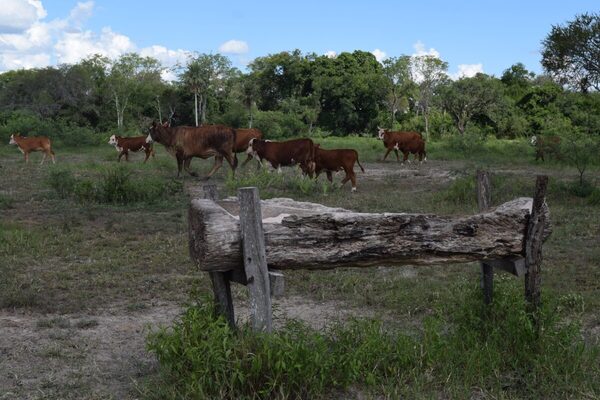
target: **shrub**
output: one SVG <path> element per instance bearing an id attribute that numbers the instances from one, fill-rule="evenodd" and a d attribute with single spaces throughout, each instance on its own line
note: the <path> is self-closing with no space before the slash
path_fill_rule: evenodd
<path id="1" fill-rule="evenodd" d="M 260 129 L 267 138 L 276 138 L 295 137 L 304 135 L 307 131 L 307 127 L 296 115 L 275 111 L 257 111 L 255 116 L 254 125 L 255 128 Z"/>
<path id="2" fill-rule="evenodd" d="M 77 181 L 73 175 L 72 171 L 61 167 L 52 167 L 49 173 L 48 178 L 48 182 L 50 186 L 57 194 L 61 198 L 66 198 L 70 196 L 73 192 Z"/>
<path id="3" fill-rule="evenodd" d="M 163 328 L 150 334 L 147 343 L 148 349 L 155 354 L 161 366 L 161 381 L 146 388 L 145 397 L 158 399 L 203 398 L 240 399 L 323 398 L 357 385 L 368 390 L 383 392 L 384 397 L 438 397 L 441 392 L 452 398 L 469 398 L 475 386 L 492 397 L 523 398 L 562 398 L 586 393 L 592 397 L 600 388 L 597 378 L 598 347 L 585 345 L 578 324 L 560 320 L 565 314 L 580 308 L 578 299 L 562 299 L 557 303 L 546 297 L 537 317 L 539 326 L 534 325 L 518 285 L 499 280 L 492 305 L 484 305 L 479 285 L 461 284 L 453 288 L 452 301 L 441 304 L 425 322 L 420 337 L 386 330 L 383 323 L 375 320 L 351 322 L 337 325 L 324 332 L 315 331 L 298 322 L 290 321 L 278 331 L 268 335 L 251 332 L 247 327 L 233 332 L 222 317 L 214 318 L 214 305 L 208 300 L 189 308 L 171 328 Z M 411 390 L 420 390 L 421 396 L 415 396 Z"/>

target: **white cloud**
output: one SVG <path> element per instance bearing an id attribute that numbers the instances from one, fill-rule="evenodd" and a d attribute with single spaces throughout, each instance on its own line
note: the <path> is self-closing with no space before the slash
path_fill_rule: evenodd
<path id="1" fill-rule="evenodd" d="M 379 49 L 376 49 L 371 52 L 375 57 L 378 62 L 382 62 L 387 56 L 385 52 Z"/>
<path id="2" fill-rule="evenodd" d="M 56 53 L 56 58 L 59 63 L 75 63 L 82 59 L 94 54 L 100 54 L 110 58 L 114 58 L 124 53 L 135 51 L 136 47 L 128 37 L 114 32 L 110 28 L 106 27 L 102 29 L 100 36 L 91 31 L 79 32 L 65 32 L 54 46 Z"/>
<path id="3" fill-rule="evenodd" d="M 34 23 L 44 18 L 47 14 L 40 1 L 38 0 L 3 0 L 0 9 L 0 33 L 20 33 L 26 30 Z"/>
<path id="4" fill-rule="evenodd" d="M 70 11 L 69 18 L 69 22 L 75 26 L 80 27 L 87 19 L 91 17 L 93 12 L 94 2 L 92 1 L 82 2 L 78 2 L 76 6 Z"/>
<path id="5" fill-rule="evenodd" d="M 483 65 L 480 63 L 476 64 L 462 64 L 458 65 L 458 72 L 454 74 L 449 74 L 450 77 L 455 80 L 464 77 L 472 77 L 479 73 L 483 73 Z"/>
<path id="6" fill-rule="evenodd" d="M 157 45 L 152 45 L 154 46 L 147 47 L 140 50 L 140 55 L 146 57 L 152 57 L 158 59 L 165 68 L 161 73 L 161 77 L 166 81 L 173 81 L 177 79 L 177 74 L 172 69 L 172 67 L 179 63 L 181 64 L 185 63 L 191 52 L 181 49 L 175 50 L 171 50 L 163 46 Z"/>
<path id="7" fill-rule="evenodd" d="M 32 54 L 23 55 L 11 53 L 4 53 L 0 55 L 0 65 L 2 65 L 8 69 L 19 69 L 24 68 L 26 69 L 43 67 L 49 65 L 51 59 L 50 55 L 46 53 Z"/>
<path id="8" fill-rule="evenodd" d="M 236 40 L 229 40 L 219 46 L 219 52 L 223 53 L 236 54 L 243 54 L 248 53 L 249 50 L 247 42 Z"/>
<path id="9" fill-rule="evenodd" d="M 415 53 L 413 53 L 413 57 L 418 56 L 416 57 L 425 56 L 433 56 L 437 58 L 440 58 L 440 54 L 436 49 L 432 48 L 428 50 L 426 50 L 424 43 L 422 43 L 419 39 L 413 46 L 415 50 Z"/>
<path id="10" fill-rule="evenodd" d="M 332 50 L 328 50 L 330 51 L 326 51 L 324 55 L 329 58 L 333 58 L 337 57 L 337 52 Z"/>

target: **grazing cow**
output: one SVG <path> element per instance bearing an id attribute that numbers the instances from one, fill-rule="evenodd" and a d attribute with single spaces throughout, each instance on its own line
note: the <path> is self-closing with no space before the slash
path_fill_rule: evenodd
<path id="1" fill-rule="evenodd" d="M 262 162 L 263 159 L 269 161 L 271 166 L 281 172 L 280 166 L 290 166 L 300 164 L 301 168 L 309 173 L 314 172 L 314 145 L 311 139 L 304 138 L 302 139 L 295 139 L 282 142 L 272 142 L 267 140 L 257 139 L 251 139 L 246 153 L 257 157 Z"/>
<path id="2" fill-rule="evenodd" d="M 180 126 L 178 127 L 169 127 L 153 122 L 146 140 L 147 143 L 157 142 L 163 145 L 169 153 L 177 158 L 178 172 L 177 176 L 179 177 L 183 166 L 188 173 L 193 176 L 199 176 L 188 168 L 193 157 L 199 157 L 205 159 L 214 156 L 215 162 L 212 169 L 204 179 L 209 179 L 222 165 L 224 157 L 227 160 L 234 172 L 237 166 L 237 158 L 234 151 L 236 133 L 234 129 L 223 125 L 208 125 L 197 127 Z"/>
<path id="3" fill-rule="evenodd" d="M 344 170 L 345 176 L 341 183 L 342 187 L 350 179 L 352 186 L 351 192 L 356 191 L 356 176 L 353 169 L 355 162 L 358 164 L 362 172 L 366 172 L 359 161 L 357 151 L 353 149 L 339 149 L 331 150 L 321 149 L 320 145 L 316 144 L 314 160 L 315 164 L 315 179 L 317 179 L 320 173 L 325 171 L 327 175 L 327 179 L 332 183 L 332 172 Z M 303 167 L 303 171 L 311 177 L 313 175 Z"/>
<path id="4" fill-rule="evenodd" d="M 262 133 L 260 130 L 252 128 L 248 129 L 240 128 L 236 130 L 236 141 L 234 149 L 236 153 L 246 152 L 249 145 L 250 140 L 255 139 L 262 139 Z M 248 153 L 247 158 L 242 165 L 242 167 L 244 166 L 253 158 L 252 154 Z"/>
<path id="5" fill-rule="evenodd" d="M 383 162 L 393 149 L 399 162 L 399 157 L 398 150 L 402 151 L 403 155 L 403 163 L 407 161 L 410 153 L 415 154 L 415 160 L 418 154 L 420 163 L 427 160 L 425 148 L 425 142 L 420 134 L 416 132 L 392 132 L 378 127 L 378 138 L 383 141 L 384 145 L 388 149 L 382 160 Z"/>
<path id="6" fill-rule="evenodd" d="M 531 137 L 530 143 L 534 146 L 536 152 L 535 157 L 535 161 L 541 158 L 542 161 L 545 161 L 544 155 L 547 154 L 552 155 L 559 160 L 561 157 L 560 152 L 560 148 L 561 138 L 558 136 L 553 136 L 539 137 L 535 135 Z"/>
<path id="7" fill-rule="evenodd" d="M 145 163 L 152 154 L 153 158 L 155 155 L 152 144 L 150 143 L 146 143 L 146 136 L 130 137 L 124 137 L 112 135 L 109 140 L 107 144 L 114 145 L 116 149 L 119 153 L 118 160 L 120 162 L 123 154 L 128 162 L 128 157 L 129 151 L 136 152 L 143 150 L 145 153 L 145 158 L 143 162 Z"/>
<path id="8" fill-rule="evenodd" d="M 17 145 L 19 149 L 24 155 L 26 164 L 29 160 L 29 153 L 33 151 L 40 151 L 44 152 L 40 165 L 43 164 L 48 154 L 51 158 L 53 163 L 55 163 L 55 154 L 51 147 L 51 143 L 49 138 L 44 136 L 30 137 L 23 137 L 18 133 L 14 133 L 16 134 L 12 134 L 10 139 L 9 144 L 13 145 Z"/>

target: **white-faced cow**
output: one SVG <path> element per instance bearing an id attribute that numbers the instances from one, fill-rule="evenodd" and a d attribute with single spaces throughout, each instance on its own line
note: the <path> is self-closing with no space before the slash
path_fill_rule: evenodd
<path id="1" fill-rule="evenodd" d="M 236 154 L 237 153 L 246 152 L 249 146 L 250 140 L 255 139 L 262 139 L 263 134 L 260 130 L 253 128 L 237 128 L 236 131 L 236 141 L 234 150 Z M 253 157 L 251 153 L 247 153 L 247 158 L 242 165 L 242 167 L 246 165 Z"/>
<path id="2" fill-rule="evenodd" d="M 260 161 L 267 160 L 271 166 L 281 172 L 280 166 L 291 166 L 299 164 L 302 169 L 312 173 L 314 170 L 314 144 L 311 139 L 303 138 L 301 139 L 296 139 L 280 142 L 275 142 L 259 139 L 251 139 L 248 146 L 247 153 L 257 157 Z"/>
<path id="3" fill-rule="evenodd" d="M 122 156 L 125 156 L 127 162 L 130 150 L 132 152 L 145 151 L 145 158 L 143 162 L 145 163 L 152 154 L 154 158 L 155 154 L 152 143 L 146 143 L 146 136 L 130 137 L 123 137 L 115 135 L 112 135 L 109 140 L 107 144 L 114 145 L 116 149 L 119 153 L 118 160 L 120 163 Z"/>
<path id="4" fill-rule="evenodd" d="M 208 125 L 197 127 L 180 126 L 178 127 L 168 127 L 153 122 L 146 140 L 147 143 L 157 142 L 163 145 L 169 153 L 176 157 L 178 168 L 178 178 L 181 172 L 183 166 L 191 176 L 199 176 L 188 168 L 193 157 L 198 157 L 204 159 L 215 156 L 215 162 L 212 169 L 204 179 L 210 178 L 222 165 L 224 157 L 228 162 L 234 172 L 237 166 L 237 158 L 234 151 L 236 133 L 234 129 L 223 125 Z"/>
<path id="5" fill-rule="evenodd" d="M 535 161 L 541 158 L 542 161 L 545 161 L 544 155 L 546 154 L 554 156 L 557 160 L 561 158 L 560 150 L 561 138 L 558 136 L 544 136 L 544 137 L 533 135 L 530 142 L 534 147 L 536 152 L 535 157 Z"/>
<path id="6" fill-rule="evenodd" d="M 342 187 L 346 182 L 351 181 L 352 188 L 352 192 L 356 191 L 356 176 L 354 172 L 354 164 L 357 163 L 363 173 L 365 171 L 359 161 L 357 151 L 353 149 L 340 149 L 328 150 L 320 148 L 320 144 L 315 144 L 314 162 L 315 164 L 315 179 L 317 179 L 321 172 L 325 171 L 329 182 L 333 182 L 331 173 L 343 170 L 345 172 L 345 176 L 341 182 Z M 303 171 L 307 174 L 312 177 L 312 173 L 308 171 L 303 166 Z"/>
<path id="7" fill-rule="evenodd" d="M 378 128 L 378 138 L 382 140 L 387 150 L 383 158 L 383 162 L 393 149 L 399 162 L 400 161 L 398 151 L 403 152 L 403 163 L 407 161 L 410 153 L 415 154 L 415 160 L 418 154 L 419 161 L 423 162 L 427 160 L 425 148 L 425 142 L 420 134 L 416 132 L 394 132 L 386 130 L 382 128 Z"/>
<path id="8" fill-rule="evenodd" d="M 52 149 L 50 139 L 44 136 L 24 137 L 17 133 L 11 135 L 9 144 L 16 145 L 24 155 L 25 161 L 27 164 L 29 160 L 29 153 L 35 151 L 43 151 L 43 156 L 40 164 L 43 164 L 47 156 L 51 157 L 53 163 L 55 163 L 55 154 Z"/>

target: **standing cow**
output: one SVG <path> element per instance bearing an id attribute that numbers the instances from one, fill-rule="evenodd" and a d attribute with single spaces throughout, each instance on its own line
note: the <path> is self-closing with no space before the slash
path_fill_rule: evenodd
<path id="1" fill-rule="evenodd" d="M 393 149 L 399 162 L 398 149 L 404 154 L 403 163 L 407 161 L 410 153 L 415 154 L 415 160 L 418 154 L 419 161 L 423 162 L 427 160 L 425 148 L 425 142 L 420 134 L 416 132 L 394 132 L 386 130 L 382 128 L 378 128 L 378 138 L 382 140 L 387 150 L 382 161 L 384 161 Z"/>
<path id="2" fill-rule="evenodd" d="M 198 157 L 204 159 L 215 156 L 215 162 L 212 169 L 204 179 L 208 179 L 222 166 L 223 158 L 227 160 L 231 167 L 234 173 L 237 166 L 237 158 L 234 151 L 236 137 L 236 133 L 234 129 L 223 125 L 208 125 L 197 127 L 180 126 L 178 127 L 169 127 L 153 122 L 146 140 L 147 143 L 157 142 L 163 145 L 169 153 L 173 155 L 177 160 L 178 170 L 178 178 L 183 167 L 191 176 L 199 176 L 188 168 L 193 157 Z"/>
<path id="3" fill-rule="evenodd" d="M 531 137 L 531 145 L 533 145 L 535 149 L 535 161 L 541 158 L 544 163 L 545 159 L 544 156 L 545 154 L 552 155 L 557 159 L 561 159 L 560 150 L 561 138 L 558 136 L 551 136 L 539 137 L 535 135 Z"/>
<path id="4" fill-rule="evenodd" d="M 357 151 L 353 149 L 340 149 L 328 150 L 320 148 L 320 144 L 315 144 L 314 149 L 315 179 L 317 179 L 321 172 L 325 171 L 328 179 L 332 184 L 332 173 L 343 170 L 345 172 L 345 176 L 341 182 L 342 187 L 346 182 L 351 181 L 352 188 L 352 192 L 356 192 L 356 176 L 354 172 L 354 164 L 357 163 L 363 173 L 366 172 L 359 161 Z M 307 167 L 302 167 L 304 173 L 312 177 L 312 173 L 305 168 Z"/>
<path id="5" fill-rule="evenodd" d="M 40 151 L 44 152 L 40 165 L 44 163 L 45 160 L 48 155 L 51 157 L 53 163 L 55 163 L 55 154 L 51 147 L 51 143 L 49 138 L 44 136 L 24 137 L 19 134 L 20 133 L 16 133 L 11 135 L 9 143 L 11 145 L 17 145 L 20 151 L 24 154 L 25 162 L 28 163 L 29 159 L 29 153 L 35 151 Z"/>
<path id="6" fill-rule="evenodd" d="M 253 139 L 262 139 L 262 133 L 259 129 L 251 128 L 246 129 L 244 128 L 237 128 L 236 131 L 236 142 L 234 148 L 235 153 L 246 152 L 250 142 Z M 242 165 L 242 167 L 246 165 L 253 157 L 251 153 L 247 153 L 247 158 Z M 260 161 L 259 164 L 260 167 Z"/>
<path id="7" fill-rule="evenodd" d="M 155 153 L 153 147 L 151 143 L 146 143 L 146 136 L 130 137 L 123 137 L 115 135 L 112 135 L 109 140 L 107 144 L 114 145 L 116 149 L 119 153 L 118 160 L 120 162 L 123 154 L 128 162 L 128 157 L 129 151 L 136 152 L 144 150 L 145 154 L 145 158 L 143 162 L 144 164 L 151 155 L 155 158 Z"/>
<path id="8" fill-rule="evenodd" d="M 271 166 L 281 172 L 280 166 L 290 166 L 299 164 L 302 169 L 312 173 L 315 167 L 314 162 L 314 142 L 310 139 L 305 138 L 301 139 L 296 139 L 280 142 L 275 142 L 259 139 L 251 139 L 248 146 L 247 153 L 257 157 L 260 161 L 267 160 Z"/>

